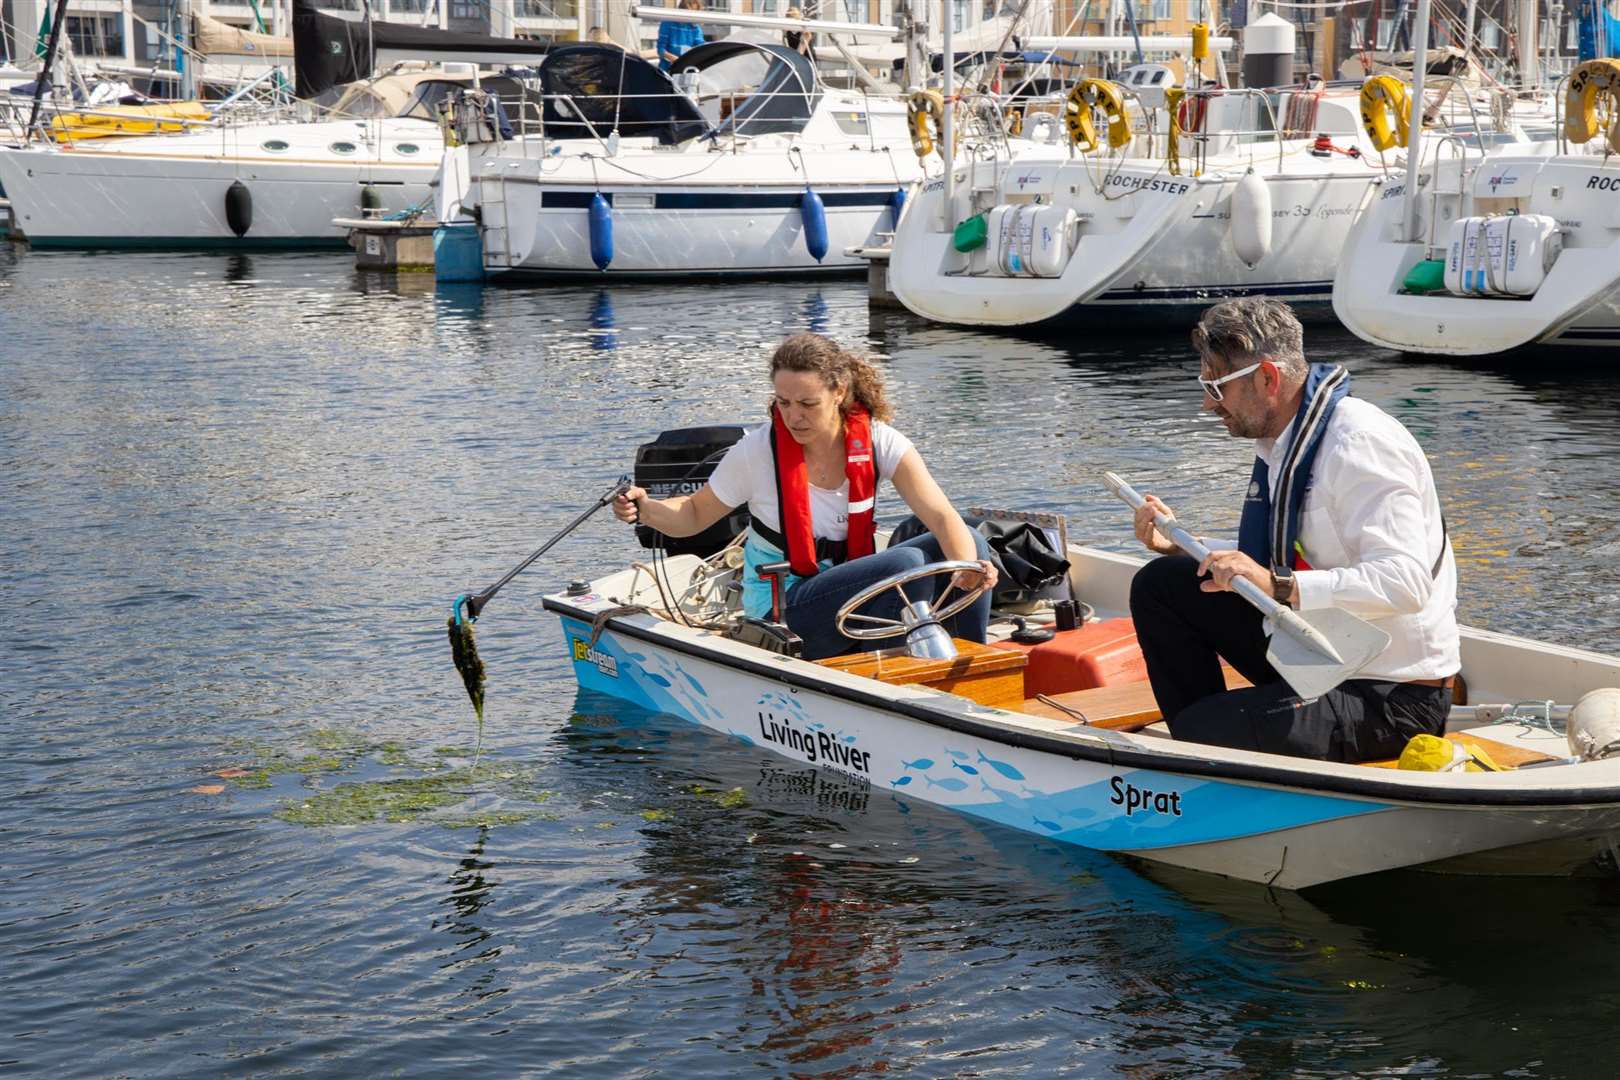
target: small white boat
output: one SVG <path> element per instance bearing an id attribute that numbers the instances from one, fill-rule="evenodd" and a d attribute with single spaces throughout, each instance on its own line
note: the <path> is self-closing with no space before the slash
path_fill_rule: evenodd
<path id="1" fill-rule="evenodd" d="M 1029 656 L 1020 650 L 966 644 L 954 661 L 922 661 L 891 652 L 811 663 L 766 646 L 772 638 L 739 616 L 727 588 L 738 572 L 722 553 L 707 562 L 690 553 L 610 575 L 544 597 L 544 607 L 559 616 L 578 684 L 792 759 L 826 768 L 900 798 L 926 801 L 1053 840 L 1291 889 L 1407 866 L 1465 874 L 1574 875 L 1611 867 L 1620 830 L 1620 757 L 1582 761 L 1551 721 L 1552 708 L 1503 707 L 1454 710 L 1451 735 L 1458 745 L 1484 750 L 1507 768 L 1498 772 L 1421 772 L 1368 764 L 1328 763 L 1175 741 L 1167 735 L 1145 683 L 1134 681 L 1026 698 Z M 1472 701 L 1572 701 L 1591 691 L 1620 686 L 1620 659 L 1478 630 L 1463 632 L 1463 672 Z M 1103 618 L 1124 611 L 1137 559 L 1071 545 L 1068 586 Z M 1067 634 L 1099 634 L 1099 657 L 1123 640 L 1110 622 L 1090 622 Z M 1593 694 L 1594 707 L 1620 713 L 1620 690 Z M 991 638 L 1006 635 L 1010 624 L 997 620 Z"/>
<path id="2" fill-rule="evenodd" d="M 505 141 L 488 129 L 460 131 L 466 164 L 448 163 L 446 175 L 467 177 L 459 203 L 481 221 L 484 272 L 490 275 L 660 277 L 845 274 L 865 266 L 845 251 L 891 226 L 904 189 L 923 174 L 911 148 L 904 102 L 894 98 L 822 86 L 810 61 L 781 45 L 726 40 L 701 45 L 682 56 L 669 75 L 611 45 L 572 45 L 555 49 L 540 69 L 545 98 L 543 124 Z"/>

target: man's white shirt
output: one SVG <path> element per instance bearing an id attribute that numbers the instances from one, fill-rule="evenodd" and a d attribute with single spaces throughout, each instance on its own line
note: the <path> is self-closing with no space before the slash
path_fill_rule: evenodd
<path id="1" fill-rule="evenodd" d="M 1306 562 L 1314 569 L 1295 571 L 1300 610 L 1338 607 L 1367 620 L 1391 635 L 1391 645 L 1356 678 L 1404 681 L 1450 676 L 1460 669 L 1459 635 L 1456 622 L 1457 576 L 1429 463 L 1418 443 L 1398 421 L 1367 401 L 1348 396 L 1339 403 L 1321 440 L 1302 507 L 1298 539 Z M 1295 427 L 1292 423 L 1277 440 L 1257 439 L 1255 452 L 1268 463 L 1274 503 L 1277 480 Z"/>

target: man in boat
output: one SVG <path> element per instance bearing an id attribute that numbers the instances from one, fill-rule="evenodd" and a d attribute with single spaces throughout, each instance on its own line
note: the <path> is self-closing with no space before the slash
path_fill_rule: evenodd
<path id="1" fill-rule="evenodd" d="M 744 549 L 742 604 L 748 616 L 772 617 L 773 587 L 758 568 L 787 561 L 792 567 L 780 585 L 784 622 L 802 641 L 804 658 L 818 659 L 881 645 L 880 641 L 858 642 L 841 635 L 834 626 L 835 614 L 846 600 L 882 578 L 942 560 L 977 561 L 979 569 L 936 578 L 935 598 L 949 580 L 962 590 L 987 585 L 983 596 L 944 625 L 954 635 L 983 643 L 996 573 L 985 538 L 967 526 L 939 488 L 911 441 L 886 423 L 892 414 L 879 371 L 868 361 L 822 336 L 801 332 L 778 346 L 769 365 L 773 388 L 770 422 L 749 432 L 726 452 L 702 490 L 660 501 L 635 486 L 616 499 L 612 509 L 621 521 L 644 524 L 673 538 L 695 535 L 745 504 L 752 520 Z M 887 478 L 929 532 L 875 553 L 875 502 L 879 482 Z M 863 615 L 899 619 L 899 599 L 892 589 L 861 609 Z M 930 587 L 924 581 L 912 597 L 921 600 Z"/>
<path id="2" fill-rule="evenodd" d="M 1412 735 L 1443 733 L 1460 664 L 1455 566 L 1430 466 L 1420 445 L 1399 422 L 1365 400 L 1349 397 L 1349 374 L 1340 366 L 1306 363 L 1301 325 L 1287 304 L 1264 298 L 1241 298 L 1207 309 L 1191 337 L 1200 357 L 1203 404 L 1236 437 L 1256 440 L 1256 456 L 1235 545 L 1205 540 L 1212 553 L 1202 564 L 1183 554 L 1154 527 L 1154 516 L 1171 510 L 1151 494 L 1135 517 L 1135 535 L 1160 557 L 1142 568 L 1132 581 L 1131 608 L 1155 697 L 1176 739 L 1352 763 L 1396 757 Z M 1371 622 L 1391 635 L 1390 646 L 1354 678 L 1316 699 L 1300 699 L 1269 664 L 1261 613 L 1230 589 L 1240 575 L 1297 610 L 1337 607 Z M 1254 684 L 1251 688 L 1226 691 L 1221 658 Z"/>

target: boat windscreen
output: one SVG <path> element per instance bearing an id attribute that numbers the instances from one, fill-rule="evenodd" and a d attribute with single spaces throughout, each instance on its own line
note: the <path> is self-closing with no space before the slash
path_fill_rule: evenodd
<path id="1" fill-rule="evenodd" d="M 671 67 L 675 76 L 687 71 L 698 71 L 700 87 L 706 71 L 732 66 L 745 54 L 768 58 L 769 64 L 752 95 L 735 108 L 712 135 L 751 135 L 800 131 L 810 118 L 820 94 L 814 70 L 809 60 L 796 51 L 779 44 L 745 42 L 727 39 L 698 46 L 686 53 Z"/>
<path id="2" fill-rule="evenodd" d="M 556 47 L 539 68 L 544 96 L 544 120 L 547 137 L 568 139 L 604 136 L 616 128 L 623 137 L 651 137 L 668 146 L 701 135 L 708 126 L 692 101 L 677 91 L 667 76 L 652 64 L 613 45 L 583 44 Z"/>
<path id="3" fill-rule="evenodd" d="M 539 92 L 518 79 L 506 76 L 483 77 L 479 87 L 496 99 L 510 122 L 522 129 L 524 119 L 532 126 L 539 117 L 542 98 Z M 418 84 L 407 102 L 396 115 L 436 122 L 439 118 L 439 105 L 457 91 L 472 88 L 469 80 L 431 79 Z"/>

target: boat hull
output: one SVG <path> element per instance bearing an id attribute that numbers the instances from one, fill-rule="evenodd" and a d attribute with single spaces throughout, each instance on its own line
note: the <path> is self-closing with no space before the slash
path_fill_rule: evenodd
<path id="1" fill-rule="evenodd" d="M 974 191 L 993 181 L 1005 202 L 1035 196 L 1075 210 L 1084 224 L 1062 275 L 1045 278 L 997 276 L 953 248 L 951 233 L 939 229 L 943 183 L 930 183 L 907 213 L 893 244 L 889 281 L 894 295 L 914 313 L 936 322 L 983 326 L 1152 325 L 1194 322 L 1209 303 L 1233 296 L 1269 296 L 1302 306 L 1307 317 L 1330 317 L 1329 303 L 1336 258 L 1369 185 L 1367 174 L 1321 172 L 1267 177 L 1270 243 L 1263 256 L 1250 265 L 1240 258 L 1232 239 L 1233 197 L 1242 173 L 1166 178 L 1156 163 L 1129 161 L 1117 167 L 1098 191 L 1083 160 L 1036 164 L 1015 160 L 990 182 L 963 168 L 956 183 L 959 191 Z M 1019 181 L 1045 172 L 1037 191 Z"/>
<path id="2" fill-rule="evenodd" d="M 1474 160 L 1471 170 L 1454 161 L 1429 180 L 1418 201 L 1418 242 L 1403 240 L 1405 179 L 1381 184 L 1346 241 L 1345 257 L 1333 284 L 1332 301 L 1337 318 L 1362 340 L 1410 354 L 1483 356 L 1541 347 L 1610 348 L 1620 344 L 1620 215 L 1613 204 L 1620 187 L 1620 171 L 1594 158 L 1501 156 Z M 1565 246 L 1534 295 L 1526 298 L 1465 297 L 1446 293 L 1412 294 L 1403 289 L 1407 273 L 1433 251 L 1445 254 L 1445 231 L 1456 218 L 1507 213 L 1554 215 L 1564 229 Z"/>
<path id="3" fill-rule="evenodd" d="M 417 124 L 384 140 L 387 157 L 369 156 L 357 124 L 323 135 L 284 125 L 280 143 L 289 146 L 284 157 L 271 157 L 256 148 L 277 133 L 258 132 L 245 137 L 254 153 L 228 153 L 218 133 L 204 149 L 201 136 L 164 136 L 106 141 L 95 146 L 0 149 L 0 180 L 11 195 L 15 229 L 36 247 L 81 248 L 274 248 L 315 249 L 344 247 L 345 236 L 332 219 L 361 215 L 363 189 L 370 184 L 384 212 L 400 211 L 428 201 L 439 158 L 439 138 L 430 125 Z M 226 191 L 238 181 L 249 190 L 252 211 L 249 229 L 239 238 L 227 222 Z M 356 148 L 356 157 L 342 160 L 312 156 L 334 141 Z M 398 160 L 398 145 L 414 146 L 411 161 Z M 302 147 L 293 139 L 325 139 L 320 148 Z"/>
<path id="4" fill-rule="evenodd" d="M 1545 841 L 1563 844 L 1555 872 L 1567 873 L 1605 847 L 1620 823 L 1620 804 L 1614 797 L 1620 762 L 1587 766 L 1608 785 L 1609 797 L 1573 804 L 1526 794 L 1450 798 L 1431 789 L 1439 774 L 1401 774 L 1397 784 L 1383 777 L 1389 771 L 1284 759 L 1281 767 L 1245 765 L 1243 759 L 1270 758 L 1066 724 L 993 709 L 924 688 L 887 686 L 640 616 L 614 618 L 593 636 L 593 613 L 612 604 L 592 596 L 547 598 L 546 606 L 561 616 L 569 656 L 579 686 L 667 714 L 798 762 L 831 769 L 901 798 L 926 801 L 1055 841 L 1293 889 L 1395 868 L 1423 866 L 1469 870 L 1468 858 L 1499 851 L 1495 872 L 1546 872 Z"/>

